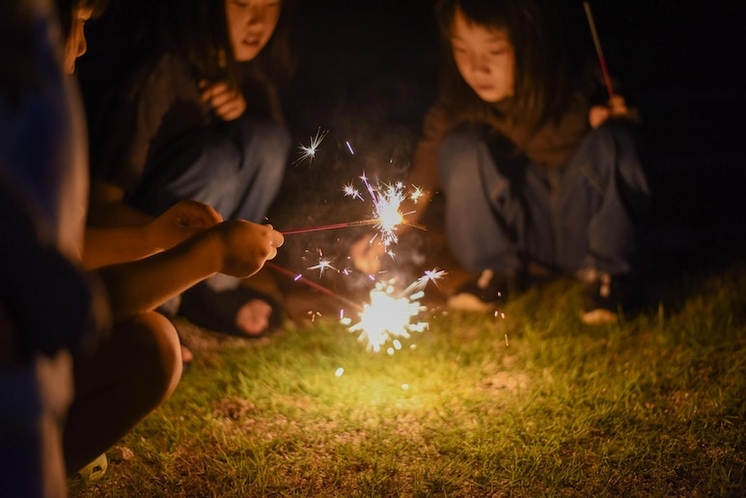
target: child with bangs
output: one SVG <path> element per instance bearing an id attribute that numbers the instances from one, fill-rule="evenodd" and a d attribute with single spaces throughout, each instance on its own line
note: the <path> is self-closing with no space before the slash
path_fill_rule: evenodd
<path id="1" fill-rule="evenodd" d="M 509 295 L 524 290 L 536 275 L 574 275 L 584 282 L 583 321 L 590 324 L 608 323 L 631 306 L 639 253 L 638 223 L 649 205 L 649 190 L 641 159 L 639 132 L 634 114 L 619 95 L 601 97 L 601 79 L 572 51 L 555 2 L 536 0 L 437 0 L 435 9 L 443 47 L 442 79 L 439 96 L 426 116 L 421 138 L 406 180 L 428 192 L 425 202 L 439 188 L 445 196 L 445 228 L 449 247 L 460 265 L 474 276 L 448 298 L 452 309 L 490 311 Z M 382 249 L 359 239 L 352 247 L 352 258 L 363 272 L 378 271 Z M 414 222 L 422 214 L 421 210 L 409 220 Z"/>

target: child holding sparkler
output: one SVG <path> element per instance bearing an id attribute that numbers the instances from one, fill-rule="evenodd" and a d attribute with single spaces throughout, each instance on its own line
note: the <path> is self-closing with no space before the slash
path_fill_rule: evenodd
<path id="1" fill-rule="evenodd" d="M 290 64 L 287 24 L 291 0 L 163 0 L 152 37 L 148 38 L 152 46 L 122 87 L 115 88 L 102 110 L 92 144 L 93 185 L 90 224 L 100 226 L 126 225 L 150 220 L 183 199 L 193 199 L 211 206 L 225 219 L 242 219 L 258 223 L 263 220 L 282 183 L 291 137 L 284 126 L 276 81 L 289 72 Z M 258 335 L 281 322 L 281 309 L 276 300 L 232 278 L 214 278 L 195 286 L 182 296 L 178 313 L 203 327 L 245 337 Z M 167 247 L 172 242 L 164 239 L 161 243 Z"/>
<path id="2" fill-rule="evenodd" d="M 610 99 L 605 105 L 593 105 L 594 82 L 571 59 L 553 2 L 537 0 L 437 0 L 436 10 L 445 56 L 440 96 L 427 115 L 408 180 L 431 193 L 440 187 L 446 198 L 445 225 L 450 248 L 461 265 L 478 276 L 449 298 L 449 306 L 459 309 L 492 310 L 503 295 L 525 287 L 530 266 L 578 276 L 584 283 L 585 302 L 582 317 L 587 324 L 616 320 L 617 312 L 627 304 L 637 255 L 637 217 L 646 209 L 649 197 L 648 185 L 641 165 L 636 127 L 623 100 L 608 87 Z M 362 270 L 376 269 L 380 248 L 360 240 L 353 248 L 353 258 Z"/>
<path id="3" fill-rule="evenodd" d="M 13 395 L 23 394 L 26 401 L 36 401 L 56 419 L 44 419 L 44 431 L 64 419 L 64 437 L 53 434 L 37 443 L 42 445 L 34 461 L 43 471 L 74 473 L 114 444 L 145 416 L 167 399 L 181 377 L 182 363 L 177 334 L 171 322 L 153 310 L 162 303 L 200 281 L 220 272 L 241 279 L 258 272 L 266 260 L 273 258 L 284 237 L 270 227 L 239 219 L 223 222 L 216 211 L 195 201 L 182 201 L 153 222 L 161 228 L 169 226 L 174 247 L 154 247 L 133 261 L 126 260 L 133 249 L 122 245 L 143 246 L 142 239 L 152 229 L 146 225 L 107 229 L 84 228 L 88 191 L 83 113 L 71 78 L 60 73 L 73 73 L 77 57 L 86 51 L 83 24 L 102 8 L 106 0 L 57 0 L 65 46 L 61 59 L 55 49 L 55 31 L 47 29 L 53 15 L 32 0 L 13 10 L 10 32 L 30 39 L 7 69 L 18 68 L 17 82 L 8 84 L 8 74 L 0 73 L 0 191 L 3 206 L 17 214 L 2 226 L 14 230 L 4 253 L 14 259 L 2 261 L 3 287 L 0 293 L 0 368 L 20 369 L 36 355 L 50 356 L 43 366 L 47 376 L 37 380 L 46 387 L 39 395 L 45 399 L 29 400 L 19 384 Z M 0 490 L 16 490 L 21 495 L 64 495 L 64 482 L 50 475 L 54 482 L 31 483 L 46 487 L 36 493 L 20 487 L 37 474 L 12 476 L 13 481 L 0 480 Z M 7 452 L 15 449 L 14 469 L 28 462 L 33 449 L 10 444 L 3 433 L 2 462 L 10 464 Z M 107 319 L 112 319 L 109 334 L 93 344 L 84 340 L 86 326 L 95 330 L 105 330 Z M 36 413 L 18 423 L 26 430 L 26 424 L 37 424 Z M 98 267 L 96 271 L 85 274 L 83 266 Z M 100 282 L 101 295 L 88 282 Z M 33 286 L 64 286 L 33 290 Z M 69 356 L 57 353 L 72 352 L 72 373 Z M 42 305 L 52 316 L 37 311 Z M 64 467 L 58 452 L 64 452 Z M 45 234 L 39 227 L 52 228 Z M 18 433 L 9 442 L 17 443 Z"/>

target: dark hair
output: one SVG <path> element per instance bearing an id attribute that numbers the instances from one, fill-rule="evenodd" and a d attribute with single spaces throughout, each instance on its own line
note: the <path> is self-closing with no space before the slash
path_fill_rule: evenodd
<path id="1" fill-rule="evenodd" d="M 561 16 L 551 0 L 437 0 L 435 6 L 436 16 L 441 37 L 444 59 L 442 78 L 442 89 L 455 108 L 484 108 L 486 104 L 470 89 L 459 73 L 451 51 L 450 38 L 455 12 L 459 8 L 468 21 L 485 27 L 505 30 L 515 51 L 515 78 L 514 99 L 517 111 L 531 123 L 538 125 L 542 122 L 561 113 L 571 90 L 570 79 L 573 73 L 572 63 L 564 36 Z"/>
<path id="2" fill-rule="evenodd" d="M 160 3 L 165 10 L 158 16 L 161 21 L 157 27 L 161 32 L 166 46 L 177 53 L 187 61 L 201 78 L 213 81 L 224 80 L 238 86 L 240 79 L 238 65 L 234 58 L 227 24 L 225 0 L 164 0 Z M 282 0 L 280 19 L 267 45 L 251 63 L 263 72 L 275 78 L 281 78 L 291 73 L 294 66 L 290 38 L 290 26 L 294 4 L 294 0 Z"/>
<path id="3" fill-rule="evenodd" d="M 35 2 L 20 0 L 1 0 L 0 5 L 0 96 L 14 107 L 19 105 L 24 92 L 41 90 L 43 86 L 43 78 L 35 67 L 39 40 L 34 37 L 34 30 L 38 29 L 39 15 L 48 16 L 47 21 L 53 21 L 56 13 L 63 38 L 59 42 L 63 44 L 71 32 L 74 11 L 79 8 L 92 8 L 94 17 L 100 15 L 106 7 L 108 0 L 55 0 L 54 9 L 49 12 L 38 12 Z M 60 45 L 56 50 L 63 50 Z"/>
<path id="4" fill-rule="evenodd" d="M 108 0 L 55 0 L 55 1 L 63 36 L 63 40 L 67 40 L 71 32 L 72 26 L 74 21 L 73 16 L 78 9 L 92 9 L 92 18 L 99 17 L 104 11 L 108 5 Z"/>

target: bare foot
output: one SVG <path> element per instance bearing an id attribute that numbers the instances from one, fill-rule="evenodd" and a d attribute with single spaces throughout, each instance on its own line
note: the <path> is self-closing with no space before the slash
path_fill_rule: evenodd
<path id="1" fill-rule="evenodd" d="M 185 365 L 190 363 L 193 359 L 193 354 L 190 349 L 189 349 L 185 346 L 182 343 L 181 347 L 181 351 L 182 363 Z"/>

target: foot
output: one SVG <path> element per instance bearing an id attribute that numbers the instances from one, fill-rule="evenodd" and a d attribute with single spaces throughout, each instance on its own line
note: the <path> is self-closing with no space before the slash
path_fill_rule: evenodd
<path id="1" fill-rule="evenodd" d="M 584 280 L 583 295 L 584 305 L 580 320 L 589 325 L 602 325 L 616 322 L 623 311 L 630 306 L 632 291 L 632 277 L 626 274 L 612 275 L 603 272 L 591 271 Z"/>
<path id="2" fill-rule="evenodd" d="M 193 354 L 190 349 L 183 344 L 181 344 L 181 350 L 182 364 L 185 366 L 189 365 L 193 360 Z"/>
<path id="3" fill-rule="evenodd" d="M 447 304 L 450 309 L 461 311 L 488 312 L 497 310 L 498 305 L 505 302 L 509 294 L 520 291 L 521 287 L 517 278 L 487 269 L 482 271 L 478 278 L 467 282 L 460 287 L 453 295 L 448 298 Z"/>
<path id="4" fill-rule="evenodd" d="M 270 319 L 272 312 L 272 306 L 266 301 L 259 299 L 253 299 L 248 301 L 237 311 L 235 319 L 235 327 L 248 336 L 259 336 L 267 330 L 270 324 Z"/>
<path id="5" fill-rule="evenodd" d="M 214 331 L 242 337 L 258 337 L 281 324 L 282 314 L 280 305 L 273 299 L 267 295 L 246 286 L 240 285 L 234 289 L 215 291 L 203 282 L 195 286 L 183 293 L 181 305 L 178 314 L 199 326 Z"/>

